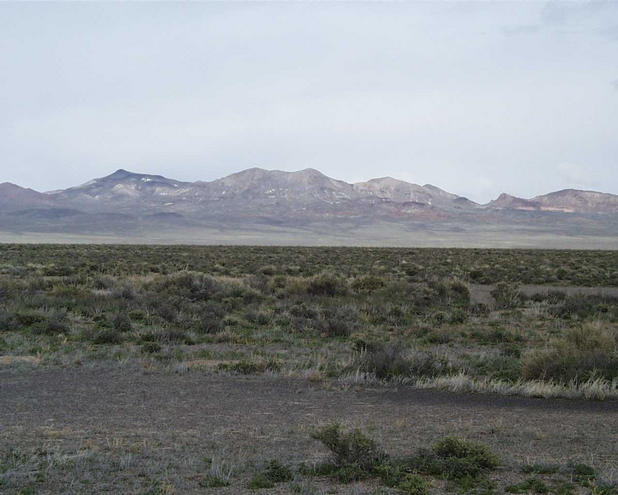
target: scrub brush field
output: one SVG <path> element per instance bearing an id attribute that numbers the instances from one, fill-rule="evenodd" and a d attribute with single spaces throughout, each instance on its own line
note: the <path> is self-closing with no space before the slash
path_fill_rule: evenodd
<path id="1" fill-rule="evenodd" d="M 242 493 L 616 493 L 616 432 L 618 428 L 618 251 L 601 251 L 260 247 L 0 245 L 0 490 L 9 493 Z"/>

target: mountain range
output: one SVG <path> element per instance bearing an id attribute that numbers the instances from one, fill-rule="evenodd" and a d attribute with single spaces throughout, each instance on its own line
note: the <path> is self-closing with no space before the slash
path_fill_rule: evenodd
<path id="1" fill-rule="evenodd" d="M 474 239 L 479 233 L 527 236 L 559 236 L 567 245 L 570 238 L 609 238 L 610 245 L 618 236 L 618 195 L 597 192 L 568 189 L 526 199 L 503 193 L 495 200 L 482 205 L 429 184 L 419 185 L 387 177 L 352 184 L 331 178 L 314 169 L 289 172 L 251 168 L 213 181 L 184 182 L 157 175 L 133 173 L 122 169 L 79 186 L 48 192 L 39 192 L 9 183 L 0 184 L 0 231 L 17 237 L 32 233 L 53 234 L 53 239 L 62 239 L 62 235 L 85 236 L 109 236 L 118 241 L 126 240 L 196 242 L 254 242 L 312 244 L 335 239 L 334 243 L 363 244 L 390 244 L 380 240 L 397 238 L 397 232 L 404 237 L 397 244 L 414 243 L 414 237 L 421 239 L 432 233 L 437 239 L 454 234 L 460 239 Z"/>

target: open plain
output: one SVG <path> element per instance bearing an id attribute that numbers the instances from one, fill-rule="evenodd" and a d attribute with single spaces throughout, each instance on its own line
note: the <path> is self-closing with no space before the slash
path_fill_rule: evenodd
<path id="1" fill-rule="evenodd" d="M 618 487 L 618 351 L 618 254 L 614 251 L 578 251 L 262 247 L 2 245 L 0 257 L 0 493 L 410 493 L 510 493 L 613 494 Z"/>

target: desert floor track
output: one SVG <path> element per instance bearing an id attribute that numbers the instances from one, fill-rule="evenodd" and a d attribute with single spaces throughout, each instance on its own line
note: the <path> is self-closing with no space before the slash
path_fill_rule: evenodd
<path id="1" fill-rule="evenodd" d="M 42 448 L 53 452 L 77 453 L 85 449 L 101 457 L 98 462 L 103 467 L 113 456 L 132 455 L 132 460 L 124 469 L 112 471 L 90 465 L 92 480 L 82 489 L 69 472 L 61 471 L 49 476 L 36 493 L 85 492 L 89 490 L 137 492 L 143 477 L 164 478 L 180 493 L 204 491 L 198 485 L 202 457 L 221 456 L 240 467 L 257 465 L 271 458 L 293 463 L 317 461 L 327 454 L 308 434 L 313 426 L 333 420 L 366 430 L 393 454 L 409 453 L 446 435 L 458 435 L 488 444 L 503 458 L 504 468 L 496 474 L 501 479 L 516 478 L 519 465 L 526 463 L 579 461 L 593 464 L 604 477 L 616 479 L 618 452 L 618 401 L 549 400 L 492 395 L 458 394 L 404 387 L 392 388 L 343 387 L 261 375 L 249 377 L 193 372 L 182 374 L 151 373 L 135 368 L 87 368 L 79 369 L 5 370 L 0 372 L 0 444 L 27 449 Z M 239 493 L 247 485 L 242 476 L 220 492 Z M 342 494 L 353 488 L 341 485 Z"/>

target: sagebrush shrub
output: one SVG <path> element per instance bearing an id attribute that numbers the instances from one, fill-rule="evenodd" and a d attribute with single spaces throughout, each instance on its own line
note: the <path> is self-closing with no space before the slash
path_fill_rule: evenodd
<path id="1" fill-rule="evenodd" d="M 104 329 L 106 330 L 102 330 L 96 334 L 93 340 L 93 344 L 118 344 L 122 343 L 122 337 L 118 331 L 109 329 Z"/>
<path id="2" fill-rule="evenodd" d="M 398 343 L 379 344 L 375 343 L 369 344 L 364 343 L 351 366 L 365 372 L 374 373 L 378 379 L 384 379 L 405 376 L 415 376 L 419 377 L 434 376 L 445 371 L 447 367 L 445 363 L 437 359 L 430 352 L 414 351 L 407 349 Z M 358 341 L 355 345 L 359 347 Z"/>
<path id="3" fill-rule="evenodd" d="M 370 293 L 385 286 L 385 282 L 384 279 L 374 276 L 362 276 L 364 277 L 359 277 L 353 280 L 351 287 L 355 290 L 359 292 Z"/>
<path id="4" fill-rule="evenodd" d="M 571 329 L 561 338 L 554 340 L 548 349 L 532 351 L 526 354 L 522 360 L 522 376 L 527 379 L 552 380 L 563 382 L 574 380 L 586 380 L 591 378 L 602 377 L 610 380 L 618 377 L 618 357 L 617 334 L 615 330 L 587 325 L 582 327 Z"/>
<path id="5" fill-rule="evenodd" d="M 339 295 L 344 295 L 347 291 L 347 285 L 345 281 L 339 277 L 329 273 L 323 273 L 312 278 L 307 287 L 307 292 L 312 295 L 317 296 L 326 296 L 333 297 Z"/>
<path id="6" fill-rule="evenodd" d="M 359 327 L 359 317 L 358 313 L 354 308 L 346 306 L 338 306 L 324 309 L 322 318 L 324 323 L 324 331 L 328 337 L 345 337 L 350 335 Z"/>
<path id="7" fill-rule="evenodd" d="M 275 483 L 278 483 L 290 481 L 293 479 L 293 474 L 291 469 L 287 466 L 283 465 L 276 460 L 270 460 L 263 471 L 263 475 L 268 479 Z"/>
<path id="8" fill-rule="evenodd" d="M 491 292 L 491 294 L 495 301 L 496 308 L 501 309 L 513 309 L 517 307 L 521 304 L 521 295 L 518 285 L 505 282 L 499 282 Z"/>
<path id="9" fill-rule="evenodd" d="M 331 423 L 315 431 L 311 434 L 312 438 L 318 440 L 332 452 L 334 462 L 338 467 L 349 465 L 357 466 L 364 471 L 371 471 L 373 468 L 386 460 L 388 456 L 376 442 L 372 439 L 363 434 L 360 430 L 356 429 L 349 431 L 343 431 L 338 423 Z"/>
<path id="10" fill-rule="evenodd" d="M 499 467 L 499 458 L 485 445 L 465 440 L 455 437 L 446 437 L 436 443 L 431 450 L 421 449 L 413 460 L 413 464 L 420 472 L 449 479 L 455 479 L 476 478 L 486 472 Z"/>
<path id="11" fill-rule="evenodd" d="M 113 318 L 112 323 L 113 328 L 121 332 L 127 332 L 131 331 L 132 327 L 131 321 L 127 313 L 120 312 Z"/>

